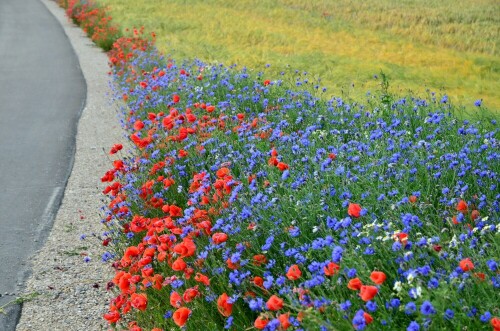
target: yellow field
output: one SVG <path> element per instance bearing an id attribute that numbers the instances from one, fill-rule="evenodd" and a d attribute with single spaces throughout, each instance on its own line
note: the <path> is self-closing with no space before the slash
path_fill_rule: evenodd
<path id="1" fill-rule="evenodd" d="M 451 101 L 470 107 L 475 100 L 482 98 L 485 106 L 494 111 L 500 111 L 500 3 L 496 0 L 425 0 L 249 0 L 232 1 L 212 0 L 151 0 L 143 1 L 121 0 L 97 0 L 104 5 L 108 5 L 114 21 L 123 27 L 143 27 L 157 33 L 157 46 L 165 53 L 177 59 L 196 58 L 263 70 L 266 63 L 272 64 L 270 76 L 284 70 L 288 63 L 291 68 L 309 72 L 314 77 L 321 77 L 323 85 L 328 86 L 330 95 L 347 95 L 359 99 L 367 90 L 376 88 L 373 76 L 381 71 L 389 76 L 393 92 L 412 90 L 419 95 L 426 96 L 426 89 L 450 96 Z"/>

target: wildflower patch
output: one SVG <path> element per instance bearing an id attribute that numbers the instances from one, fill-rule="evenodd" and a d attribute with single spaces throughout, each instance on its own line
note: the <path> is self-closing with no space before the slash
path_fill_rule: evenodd
<path id="1" fill-rule="evenodd" d="M 239 330 L 454 329 L 463 324 L 474 330 L 498 330 L 499 246 L 499 129 L 496 119 L 458 120 L 446 99 L 397 98 L 386 94 L 373 96 L 365 106 L 337 98 L 327 98 L 319 85 L 311 82 L 307 73 L 298 72 L 276 78 L 262 72 L 194 61 L 179 64 L 156 52 L 154 41 L 144 37 L 138 29 L 129 37 L 118 39 L 109 54 L 116 98 L 125 103 L 121 110 L 121 122 L 134 148 L 126 153 L 118 142 L 109 149 L 114 164 L 101 179 L 108 199 L 102 220 L 107 228 L 103 243 L 110 251 L 102 257 L 117 271 L 109 286 L 116 294 L 105 317 L 114 328 L 134 330 L 167 330 L 183 328 L 190 330 Z"/>

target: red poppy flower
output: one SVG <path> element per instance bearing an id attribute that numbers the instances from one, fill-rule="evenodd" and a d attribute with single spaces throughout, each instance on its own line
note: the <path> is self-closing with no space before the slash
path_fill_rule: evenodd
<path id="1" fill-rule="evenodd" d="M 281 162 L 280 162 L 275 166 L 277 166 L 279 170 L 283 172 L 284 170 L 289 169 L 289 168 L 288 164 Z"/>
<path id="2" fill-rule="evenodd" d="M 464 258 L 466 259 L 462 259 L 459 264 L 460 268 L 465 272 L 470 271 L 474 269 L 474 265 L 470 258 Z"/>
<path id="3" fill-rule="evenodd" d="M 181 307 L 174 312 L 173 316 L 173 320 L 176 325 L 180 327 L 184 326 L 191 313 L 191 310 L 185 307 Z"/>
<path id="4" fill-rule="evenodd" d="M 467 204 L 464 200 L 460 200 L 458 204 L 457 205 L 456 210 L 462 213 L 466 213 L 468 208 Z"/>
<path id="5" fill-rule="evenodd" d="M 269 322 L 269 320 L 267 318 L 259 316 L 254 322 L 254 327 L 260 330 L 264 329 L 267 325 Z"/>
<path id="6" fill-rule="evenodd" d="M 228 237 L 227 234 L 221 232 L 217 232 L 212 235 L 212 239 L 215 244 L 220 244 L 226 241 L 227 241 Z"/>
<path id="7" fill-rule="evenodd" d="M 472 220 L 476 220 L 480 215 L 479 211 L 477 210 L 473 210 L 471 213 L 471 218 Z"/>
<path id="8" fill-rule="evenodd" d="M 487 276 L 483 273 L 479 272 L 480 273 L 474 273 L 475 278 L 476 277 L 482 281 L 484 281 L 486 277 Z"/>
<path id="9" fill-rule="evenodd" d="M 406 245 L 408 241 L 408 234 L 407 234 L 403 232 L 399 232 L 401 233 L 394 234 L 393 239 L 394 237 L 394 240 L 398 241 L 404 245 L 402 246 L 406 246 Z"/>
<path id="10" fill-rule="evenodd" d="M 361 286 L 359 295 L 363 301 L 369 301 L 375 297 L 375 296 L 378 292 L 378 288 L 374 286 L 362 285 L 364 286 Z"/>
<path id="11" fill-rule="evenodd" d="M 184 302 L 188 303 L 195 299 L 196 297 L 200 295 L 200 293 L 198 290 L 198 286 L 194 286 L 196 287 L 189 288 L 184 292 L 183 297 Z"/>
<path id="12" fill-rule="evenodd" d="M 196 250 L 196 247 L 194 243 L 190 238 L 186 237 L 187 238 L 184 238 L 183 242 L 173 247 L 174 252 L 178 254 L 182 257 L 186 257 L 193 256 Z"/>
<path id="13" fill-rule="evenodd" d="M 367 325 L 373 322 L 373 317 L 369 314 L 365 312 L 363 314 L 365 321 L 365 322 Z"/>
<path id="14" fill-rule="evenodd" d="M 278 316 L 278 320 L 280 321 L 281 328 L 282 330 L 286 330 L 292 325 L 289 320 L 290 313 L 285 313 L 287 314 L 282 314 Z"/>
<path id="15" fill-rule="evenodd" d="M 142 311 L 143 311 L 146 309 L 147 303 L 147 298 L 146 294 L 140 293 L 142 294 L 133 293 L 130 299 L 130 300 L 132 307 L 133 307 Z"/>
<path id="16" fill-rule="evenodd" d="M 115 154 L 116 153 L 123 148 L 122 144 L 117 144 L 113 145 L 109 153 L 111 154 Z"/>
<path id="17" fill-rule="evenodd" d="M 234 270 L 238 269 L 240 267 L 239 263 L 233 263 L 229 257 L 226 261 L 226 263 L 229 269 Z"/>
<path id="18" fill-rule="evenodd" d="M 259 276 L 255 276 L 253 280 L 253 282 L 256 286 L 261 287 L 263 286 L 263 278 Z"/>
<path id="19" fill-rule="evenodd" d="M 222 179 L 230 174 L 230 170 L 226 167 L 223 167 L 218 170 L 217 169 L 216 175 L 217 177 Z"/>
<path id="20" fill-rule="evenodd" d="M 352 278 L 348 283 L 347 287 L 352 290 L 360 290 L 363 284 L 359 278 Z"/>
<path id="21" fill-rule="evenodd" d="M 169 208 L 169 212 L 171 217 L 181 217 L 182 215 L 182 209 L 179 207 L 174 205 L 170 205 Z"/>
<path id="22" fill-rule="evenodd" d="M 139 254 L 139 250 L 137 247 L 133 246 L 126 248 L 124 255 L 124 260 L 130 262 L 132 257 L 138 256 Z"/>
<path id="23" fill-rule="evenodd" d="M 340 270 L 340 266 L 337 264 L 333 262 L 331 262 L 326 266 L 323 268 L 325 276 L 331 277 L 332 276 Z"/>
<path id="24" fill-rule="evenodd" d="M 233 304 L 228 302 L 230 298 L 226 293 L 222 293 L 224 294 L 220 295 L 217 301 L 217 306 L 218 310 L 223 316 L 228 317 L 231 315 L 232 311 Z"/>
<path id="25" fill-rule="evenodd" d="M 434 251 L 439 252 L 442 250 L 442 246 L 438 245 L 433 245 L 433 247 Z"/>
<path id="26" fill-rule="evenodd" d="M 409 198 L 409 202 L 413 204 L 416 203 L 417 199 L 418 198 L 414 195 L 411 195 Z"/>
<path id="27" fill-rule="evenodd" d="M 265 80 L 263 83 L 264 86 L 266 86 L 270 84 L 270 80 Z"/>
<path id="28" fill-rule="evenodd" d="M 277 296 L 276 295 L 272 295 L 268 300 L 266 304 L 267 308 L 270 310 L 275 311 L 279 310 L 283 308 L 283 300 Z"/>
<path id="29" fill-rule="evenodd" d="M 379 285 L 384 283 L 386 279 L 386 276 L 384 272 L 378 271 L 373 271 L 370 276 L 370 278 L 375 284 Z"/>
<path id="30" fill-rule="evenodd" d="M 123 294 L 129 292 L 131 283 L 130 280 L 132 276 L 130 273 L 125 273 L 118 279 L 117 284 Z"/>
<path id="31" fill-rule="evenodd" d="M 207 276 L 200 273 L 197 273 L 194 279 L 195 279 L 195 281 L 199 282 L 205 285 L 205 286 L 209 286 L 210 285 L 210 281 L 208 277 Z"/>
<path id="32" fill-rule="evenodd" d="M 254 255 L 253 258 L 253 264 L 257 266 L 260 266 L 267 263 L 267 259 L 265 255 L 260 254 L 258 255 Z"/>
<path id="33" fill-rule="evenodd" d="M 173 95 L 172 100 L 174 103 L 178 103 L 180 100 L 180 99 L 179 95 Z"/>
<path id="34" fill-rule="evenodd" d="M 353 203 L 349 203 L 348 208 L 348 215 L 352 217 L 358 218 L 360 217 L 361 207 L 359 204 Z"/>
<path id="35" fill-rule="evenodd" d="M 294 280 L 292 281 L 299 279 L 301 276 L 301 272 L 298 266 L 296 265 L 292 265 L 288 270 L 286 274 L 286 275 L 289 280 Z"/>
<path id="36" fill-rule="evenodd" d="M 172 265 L 172 269 L 175 271 L 184 271 L 182 270 L 186 269 L 187 265 L 181 257 L 180 257 L 176 259 Z"/>
<path id="37" fill-rule="evenodd" d="M 496 317 L 493 317 L 490 322 L 492 326 L 494 329 L 494 331 L 500 331 L 500 318 Z"/>
<path id="38" fill-rule="evenodd" d="M 180 307 L 182 303 L 182 299 L 180 295 L 176 291 L 172 291 L 170 295 L 170 304 L 175 308 L 180 308 Z"/>
<path id="39" fill-rule="evenodd" d="M 136 120 L 133 126 L 134 128 L 134 130 L 138 131 L 144 128 L 144 123 L 140 120 Z"/>
<path id="40" fill-rule="evenodd" d="M 105 313 L 103 317 L 110 323 L 115 323 L 121 318 L 120 314 L 116 311 L 111 311 L 113 312 Z"/>

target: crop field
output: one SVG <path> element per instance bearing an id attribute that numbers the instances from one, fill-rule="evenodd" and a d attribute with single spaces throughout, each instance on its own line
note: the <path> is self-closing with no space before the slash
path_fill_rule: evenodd
<path id="1" fill-rule="evenodd" d="M 366 1 L 338 0 L 308 1 L 304 0 L 184 1 L 153 0 L 149 1 L 114 0 L 99 0 L 101 4 L 108 5 L 114 21 L 123 27 L 143 27 L 157 34 L 157 48 L 176 59 L 197 58 L 208 62 L 217 61 L 227 65 L 236 64 L 258 70 L 271 63 L 271 72 L 276 73 L 286 70 L 288 64 L 291 68 L 307 71 L 329 88 L 329 94 L 361 100 L 365 93 L 377 87 L 373 77 L 382 71 L 389 77 L 393 90 L 427 96 L 429 90 L 442 94 L 447 93 L 453 103 L 469 106 L 477 99 L 482 98 L 485 106 L 494 111 L 500 109 L 500 31 L 500 2 L 493 0 L 462 0 L 458 6 L 455 0 L 433 1 L 370 0 Z"/>

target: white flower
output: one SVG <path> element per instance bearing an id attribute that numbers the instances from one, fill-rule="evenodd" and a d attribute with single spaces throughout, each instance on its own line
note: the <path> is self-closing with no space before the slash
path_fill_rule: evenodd
<path id="1" fill-rule="evenodd" d="M 411 284 L 414 279 L 415 279 L 416 275 L 414 272 L 410 272 L 407 277 L 408 283 Z"/>
<path id="2" fill-rule="evenodd" d="M 456 235 L 454 235 L 449 244 L 450 247 L 456 247 L 457 245 L 457 239 Z"/>
<path id="3" fill-rule="evenodd" d="M 419 286 L 418 285 L 416 289 L 417 291 L 417 297 L 421 297 L 422 293 L 422 288 Z"/>
<path id="4" fill-rule="evenodd" d="M 401 293 L 402 287 L 402 283 L 400 281 L 396 281 L 394 285 L 393 290 L 394 290 L 399 293 L 400 291 Z"/>

